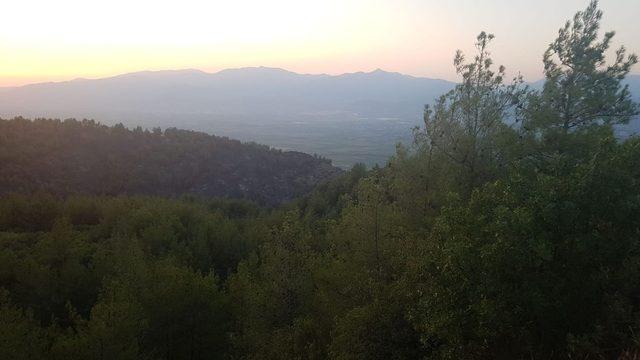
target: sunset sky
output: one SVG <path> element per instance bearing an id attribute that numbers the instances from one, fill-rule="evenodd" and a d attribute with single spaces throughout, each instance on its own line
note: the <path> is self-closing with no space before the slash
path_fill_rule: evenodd
<path id="1" fill-rule="evenodd" d="M 511 72 L 521 71 L 530 81 L 541 77 L 541 58 L 546 46 L 555 36 L 559 27 L 577 11 L 587 6 L 588 0 L 456 0 L 325 0 L 321 1 L 281 0 L 262 1 L 258 0 L 212 1 L 186 0 L 121 0 L 99 1 L 77 0 L 22 0 L 3 2 L 0 25 L 0 86 L 17 85 L 34 82 L 65 80 L 80 77 L 96 78 L 134 71 L 192 68 L 213 71 L 231 67 L 260 66 L 279 67 L 298 72 L 336 74 L 380 68 L 414 75 L 455 80 L 452 58 L 457 48 L 470 53 L 476 34 L 483 29 L 496 35 L 493 51 L 496 62 L 506 65 Z M 603 30 L 617 30 L 614 46 L 624 44 L 633 52 L 640 53 L 640 0 L 601 0 L 604 13 Z"/>

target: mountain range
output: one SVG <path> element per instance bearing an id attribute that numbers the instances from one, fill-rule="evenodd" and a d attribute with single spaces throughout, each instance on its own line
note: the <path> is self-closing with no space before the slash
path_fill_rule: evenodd
<path id="1" fill-rule="evenodd" d="M 449 81 L 418 77 L 383 71 L 349 73 L 337 76 L 300 74 L 276 68 L 257 67 L 225 70 L 213 74 L 197 70 L 149 71 L 132 73 L 101 79 L 78 79 L 64 82 L 42 83 L 17 87 L 0 88 L 0 115 L 7 117 L 15 116 L 95 119 L 106 124 L 122 123 L 127 126 L 158 127 L 178 127 L 261 143 L 286 150 L 293 150 L 318 154 L 333 160 L 336 165 L 346 167 L 358 162 L 370 164 L 381 163 L 393 152 L 396 143 L 409 141 L 412 127 L 420 124 L 423 106 L 456 85 Z M 627 79 L 636 98 L 640 101 L 640 76 L 634 75 Z M 634 130 L 640 129 L 640 125 L 637 120 L 630 128 Z"/>

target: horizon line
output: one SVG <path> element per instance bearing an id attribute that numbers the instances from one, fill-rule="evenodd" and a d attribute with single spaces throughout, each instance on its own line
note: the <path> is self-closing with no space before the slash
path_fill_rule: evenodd
<path id="1" fill-rule="evenodd" d="M 94 81 L 112 79 L 132 75 L 141 74 L 191 72 L 201 73 L 207 75 L 214 75 L 229 71 L 247 70 L 254 69 L 276 70 L 302 76 L 318 76 L 337 77 L 356 74 L 373 74 L 378 72 L 390 74 L 394 74 L 417 79 L 424 79 L 454 83 L 453 81 L 441 78 L 415 75 L 394 71 L 385 70 L 379 67 L 373 70 L 367 71 L 364 70 L 332 74 L 328 73 L 319 73 L 297 72 L 280 67 L 264 66 L 259 65 L 257 66 L 229 67 L 214 71 L 209 71 L 193 67 L 165 69 L 150 69 L 127 72 L 111 75 L 92 77 L 74 77 L 64 80 L 38 81 L 17 85 L 8 85 L 0 86 L 0 89 L 5 89 L 18 88 L 36 85 L 51 84 L 59 84 L 77 81 Z"/>
<path id="2" fill-rule="evenodd" d="M 373 70 L 367 71 L 363 70 L 333 74 L 325 73 L 317 73 L 297 72 L 280 67 L 264 66 L 259 65 L 257 66 L 231 67 L 222 69 L 215 71 L 208 71 L 197 68 L 184 68 L 162 69 L 155 70 L 151 69 L 134 71 L 99 77 L 76 77 L 65 80 L 39 81 L 17 85 L 12 85 L 0 86 L 0 89 L 14 89 L 38 85 L 51 84 L 60 84 L 78 81 L 94 81 L 105 80 L 140 74 L 168 73 L 189 72 L 195 72 L 207 75 L 214 75 L 230 71 L 248 70 L 259 69 L 281 71 L 287 73 L 303 76 L 315 76 L 338 77 L 357 74 L 371 74 L 380 73 L 393 74 L 416 79 L 422 79 L 447 82 L 452 83 L 458 83 L 457 81 L 434 77 L 416 75 L 404 73 L 397 71 L 391 71 L 385 70 L 379 67 Z M 525 81 L 525 83 L 533 83 L 544 80 L 544 76 L 535 80 L 529 81 Z M 640 76 L 640 71 L 636 72 L 630 72 L 627 76 Z"/>

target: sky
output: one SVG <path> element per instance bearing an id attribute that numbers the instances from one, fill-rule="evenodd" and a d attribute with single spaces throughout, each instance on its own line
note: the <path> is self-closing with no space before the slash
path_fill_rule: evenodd
<path id="1" fill-rule="evenodd" d="M 55 0 L 4 0 L 0 11 L 0 86 L 11 86 L 37 82 L 106 77 L 134 71 L 194 68 L 212 72 L 224 69 L 251 66 L 277 67 L 301 73 L 324 73 L 333 74 L 380 69 L 418 76 L 456 80 L 452 59 L 457 48 L 472 54 L 475 36 L 483 30 L 497 35 L 491 50 L 496 63 L 505 65 L 511 74 L 522 73 L 528 81 L 542 78 L 542 54 L 566 20 L 588 5 L 588 0 L 329 0 L 316 1 L 296 0 Z M 604 11 L 603 30 L 616 30 L 615 47 L 623 44 L 631 51 L 640 54 L 640 0 L 600 0 L 600 7 Z"/>

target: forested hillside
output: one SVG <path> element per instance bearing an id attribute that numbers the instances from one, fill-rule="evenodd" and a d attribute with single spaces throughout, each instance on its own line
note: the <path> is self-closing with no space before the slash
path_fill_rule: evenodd
<path id="1" fill-rule="evenodd" d="M 638 359 L 640 347 L 640 137 L 617 138 L 613 130 L 640 112 L 622 81 L 639 59 L 620 48 L 608 63 L 604 61 L 613 33 L 598 36 L 602 14 L 594 1 L 561 29 L 544 56 L 546 82 L 540 90 L 531 90 L 519 79 L 506 83 L 504 67 L 493 65 L 489 51 L 494 36 L 483 32 L 476 38 L 477 53 L 467 59 L 459 52 L 454 59 L 461 83 L 425 110 L 423 126 L 415 129 L 412 147 L 400 146 L 385 166 L 367 170 L 361 165 L 315 188 L 310 194 L 278 208 L 263 208 L 245 201 L 127 196 L 55 196 L 44 193 L 3 195 L 0 207 L 0 359 L 588 359 Z M 13 120 L 21 126 L 35 126 L 32 122 Z"/>
<path id="2" fill-rule="evenodd" d="M 118 194 L 140 194 L 170 196 L 189 194 L 204 197 L 224 197 L 249 199 L 267 205 L 279 204 L 309 192 L 315 186 L 341 173 L 327 160 L 297 152 L 284 152 L 264 146 L 191 131 L 172 129 L 147 131 L 140 128 L 130 130 L 121 125 L 109 127 L 90 121 L 36 119 L 31 121 L 20 118 L 0 121 L 0 193 L 45 191 L 56 195 L 79 194 L 113 195 Z"/>

